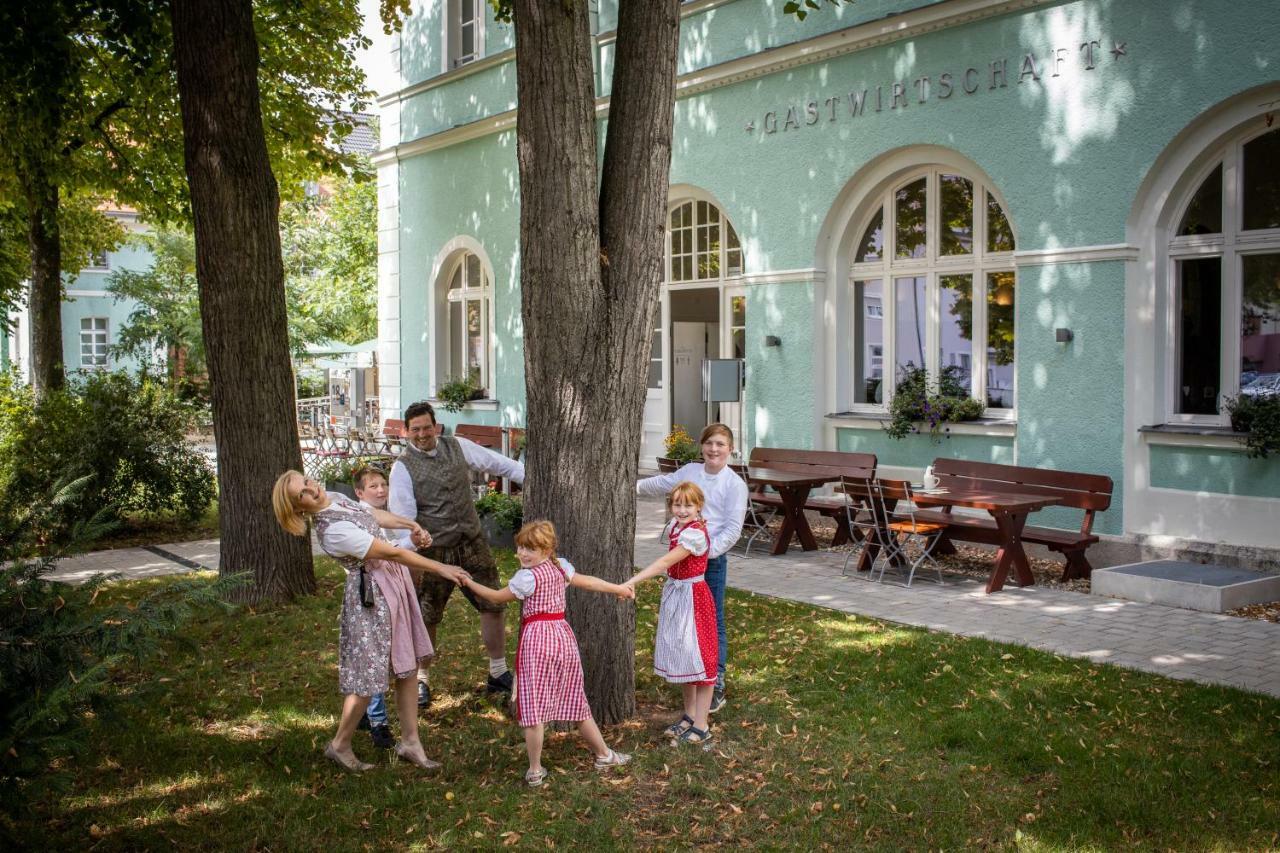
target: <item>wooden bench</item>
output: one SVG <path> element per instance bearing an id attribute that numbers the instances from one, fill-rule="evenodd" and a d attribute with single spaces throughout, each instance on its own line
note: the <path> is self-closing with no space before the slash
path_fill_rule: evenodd
<path id="1" fill-rule="evenodd" d="M 1113 479 L 1101 475 L 939 458 L 933 462 L 933 472 L 939 479 L 939 487 L 960 490 L 984 490 L 1056 497 L 1064 507 L 1082 510 L 1083 516 L 1079 530 L 1026 526 L 1022 532 L 1021 540 L 1042 545 L 1065 556 L 1064 580 L 1090 576 L 1092 568 L 1086 557 L 1086 549 L 1100 538 L 1091 532 L 1095 513 L 1109 509 L 1113 490 Z M 915 512 L 916 520 L 947 523 L 947 530 L 937 549 L 938 553 L 954 553 L 953 540 L 999 544 L 999 534 L 992 518 L 952 513 L 947 509 Z"/>
<path id="2" fill-rule="evenodd" d="M 482 447 L 500 452 L 502 448 L 502 435 L 503 431 L 502 427 L 465 424 L 458 424 L 454 429 L 454 436 L 461 438 L 465 438 Z"/>
<path id="3" fill-rule="evenodd" d="M 454 436 L 461 438 L 465 438 L 480 446 L 500 454 L 504 454 L 504 434 L 506 434 L 508 451 L 506 455 L 516 458 L 511 449 L 515 447 L 515 438 L 524 436 L 524 429 L 468 424 L 458 424 L 454 429 Z M 516 483 L 507 482 L 504 477 L 504 491 L 517 493 L 520 489 Z M 488 481 L 487 475 L 477 474 L 473 479 L 477 486 Z"/>
<path id="4" fill-rule="evenodd" d="M 749 466 L 798 473 L 822 473 L 830 475 L 834 482 L 842 476 L 865 479 L 875 477 L 877 459 L 876 454 L 833 451 L 823 451 L 754 447 L 750 455 Z M 810 495 L 804 508 L 837 521 L 837 532 L 832 545 L 839 545 L 849 541 L 851 533 L 846 524 L 846 502 L 843 496 Z M 783 504 L 779 495 L 758 489 L 748 481 L 750 501 L 774 508 L 781 508 Z"/>

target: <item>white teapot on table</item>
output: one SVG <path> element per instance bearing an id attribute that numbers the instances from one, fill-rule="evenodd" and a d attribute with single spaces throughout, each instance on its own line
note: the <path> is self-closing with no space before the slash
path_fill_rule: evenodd
<path id="1" fill-rule="evenodd" d="M 934 473 L 932 464 L 925 468 L 922 480 L 922 486 L 925 491 L 931 491 L 937 489 L 940 483 L 940 479 Z"/>

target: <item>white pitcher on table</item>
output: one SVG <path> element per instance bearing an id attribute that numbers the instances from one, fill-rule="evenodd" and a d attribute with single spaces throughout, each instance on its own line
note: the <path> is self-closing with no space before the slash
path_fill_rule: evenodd
<path id="1" fill-rule="evenodd" d="M 925 468 L 922 480 L 923 491 L 932 491 L 937 489 L 940 483 L 940 479 L 934 473 L 932 464 Z"/>

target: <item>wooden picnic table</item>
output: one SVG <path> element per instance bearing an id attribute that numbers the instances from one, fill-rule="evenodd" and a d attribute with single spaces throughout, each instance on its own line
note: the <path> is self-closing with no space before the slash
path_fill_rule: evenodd
<path id="1" fill-rule="evenodd" d="M 931 492 L 911 490 L 912 502 L 921 507 L 959 507 L 985 510 L 990 514 L 998 530 L 998 550 L 986 588 L 988 594 L 1001 590 L 1012 567 L 1020 586 L 1034 585 L 1034 580 L 1024 548 L 1021 535 L 1029 514 L 1049 506 L 1061 503 L 1061 498 L 1051 495 L 1040 495 L 977 489 L 949 489 Z M 862 551 L 857 567 L 859 571 L 869 571 L 874 559 L 874 550 L 880 546 L 869 541 Z M 901 497 L 886 493 L 885 498 L 886 510 L 892 515 Z"/>
<path id="2" fill-rule="evenodd" d="M 798 536 L 804 551 L 813 551 L 818 547 L 804 513 L 804 507 L 812 489 L 826 483 L 840 480 L 840 473 L 818 471 L 805 473 L 760 467 L 747 467 L 747 474 L 752 486 L 767 486 L 776 489 L 783 505 L 783 521 L 772 546 L 771 554 L 778 555 L 786 553 L 793 536 Z"/>

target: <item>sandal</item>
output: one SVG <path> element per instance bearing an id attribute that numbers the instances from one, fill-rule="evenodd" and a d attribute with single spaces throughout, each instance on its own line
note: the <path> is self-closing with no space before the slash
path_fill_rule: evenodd
<path id="1" fill-rule="evenodd" d="M 602 770 L 615 766 L 621 766 L 627 764 L 631 761 L 631 755 L 614 751 L 610 749 L 608 754 L 604 757 L 596 756 L 594 764 L 595 769 Z"/>
<path id="2" fill-rule="evenodd" d="M 709 730 L 701 730 L 691 725 L 676 739 L 676 744 L 686 744 L 702 746 L 705 749 L 709 748 L 712 741 L 713 737 Z"/>
<path id="3" fill-rule="evenodd" d="M 678 721 L 670 725 L 664 730 L 664 734 L 673 738 L 677 738 L 694 725 L 694 720 L 686 714 L 681 717 Z"/>
<path id="4" fill-rule="evenodd" d="M 525 775 L 525 780 L 529 787 L 538 787 L 543 784 L 548 775 L 548 771 L 544 768 L 538 768 L 540 769 L 527 771 Z"/>

